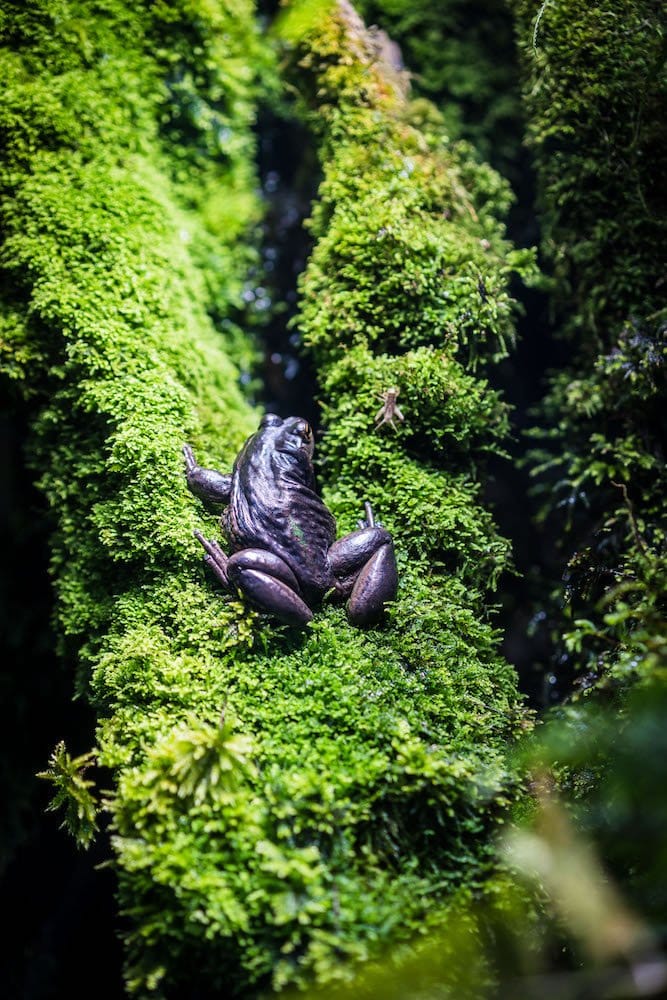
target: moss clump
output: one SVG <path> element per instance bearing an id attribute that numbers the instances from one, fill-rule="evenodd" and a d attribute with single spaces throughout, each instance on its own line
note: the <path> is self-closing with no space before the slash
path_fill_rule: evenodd
<path id="1" fill-rule="evenodd" d="M 497 636 L 487 620 L 487 586 L 506 562 L 507 549 L 478 500 L 477 465 L 504 434 L 507 416 L 497 396 L 465 369 L 459 355 L 497 355 L 512 335 L 507 274 L 529 263 L 509 250 L 495 215 L 507 202 L 506 188 L 489 169 L 472 166 L 464 150 L 446 150 L 437 123 L 422 134 L 411 121 L 399 89 L 368 57 L 368 38 L 348 8 L 318 14 L 299 47 L 315 74 L 301 74 L 305 94 L 325 86 L 318 105 L 327 175 L 313 224 L 318 243 L 304 281 L 301 322 L 327 387 L 329 430 L 323 465 L 330 503 L 346 531 L 369 496 L 396 535 L 403 585 L 386 627 L 365 633 L 350 629 L 340 608 L 325 608 L 305 635 L 296 634 L 221 596 L 202 572 L 191 529 L 216 532 L 215 523 L 187 493 L 178 451 L 188 439 L 205 462 L 226 466 L 256 421 L 236 389 L 240 340 L 228 329 L 252 252 L 255 205 L 250 127 L 258 84 L 249 67 L 268 65 L 248 4 L 78 4 L 33 3 L 5 7 L 1 125 L 3 364 L 35 409 L 31 457 L 54 515 L 53 569 L 63 650 L 78 654 L 80 687 L 99 711 L 97 760 L 116 776 L 105 807 L 110 812 L 121 909 L 126 919 L 128 989 L 139 994 L 212 994 L 335 980 L 391 940 L 408 939 L 437 919 L 438 906 L 462 883 L 473 892 L 490 864 L 490 836 L 513 791 L 503 745 L 522 717 L 513 672 L 497 654 Z M 402 388 L 407 425 L 373 433 L 374 394 L 389 380 Z M 377 235 L 378 190 L 395 202 L 382 257 L 369 252 Z M 364 148 L 374 169 L 354 177 Z"/>
<path id="2" fill-rule="evenodd" d="M 539 4 L 515 2 L 526 75 L 526 103 L 530 118 L 529 139 L 536 157 L 545 254 L 552 265 L 555 313 L 560 330 L 572 342 L 572 365 L 554 375 L 543 408 L 544 429 L 534 432 L 541 441 L 533 456 L 534 471 L 544 498 L 543 515 L 565 536 L 570 558 L 566 574 L 566 621 L 556 619 L 556 629 L 564 629 L 574 671 L 586 688 L 615 676 L 626 680 L 664 670 L 667 632 L 664 615 L 665 549 L 665 443 L 662 414 L 666 398 L 667 326 L 662 300 L 663 262 L 667 223 L 664 187 L 657 180 L 667 149 L 667 129 L 664 118 L 665 79 L 660 70 L 665 55 L 660 6 L 653 2 Z"/>
<path id="3" fill-rule="evenodd" d="M 479 463 L 507 434 L 507 409 L 485 380 L 473 374 L 476 363 L 501 358 L 513 337 L 513 302 L 507 289 L 511 273 L 533 276 L 532 252 L 512 250 L 499 220 L 509 203 L 508 188 L 490 168 L 472 163 L 467 146 L 447 143 L 435 109 L 416 126 L 403 83 L 349 5 L 340 3 L 313 29 L 299 36 L 299 8 L 286 18 L 281 31 L 293 46 L 294 76 L 301 90 L 305 115 L 319 134 L 324 176 L 309 226 L 317 241 L 301 282 L 299 327 L 316 363 L 322 386 L 326 424 L 323 465 L 328 493 L 342 518 L 353 519 L 360 483 L 399 538 L 403 538 L 412 559 L 426 559 L 431 567 L 446 566 L 481 593 L 506 563 L 506 548 L 477 499 Z M 393 428 L 372 428 L 380 394 L 396 386 L 407 419 Z"/>
<path id="4" fill-rule="evenodd" d="M 244 129 L 247 140 L 217 167 L 213 159 L 190 169 L 184 183 L 170 150 L 169 127 L 180 111 L 169 101 L 168 75 L 188 70 L 187 51 L 157 49 L 158 58 L 146 52 L 174 37 L 181 46 L 188 11 L 155 7 L 130 11 L 121 3 L 97 18 L 89 8 L 34 4 L 7 14 L 3 55 L 2 176 L 3 355 L 9 376 L 20 379 L 37 401 L 33 463 L 42 473 L 42 486 L 59 520 L 52 558 L 62 631 L 93 646 L 107 623 L 117 594 L 176 552 L 182 560 L 190 548 L 178 488 L 179 463 L 174 448 L 185 433 L 199 437 L 217 427 L 222 447 L 231 451 L 249 425 L 248 412 L 235 385 L 237 376 L 213 331 L 208 312 L 216 307 L 209 287 L 215 281 L 229 308 L 239 295 L 252 250 L 225 227 L 218 229 L 209 221 L 207 188 L 233 175 L 229 197 L 242 196 L 246 232 L 254 225 L 258 210 L 252 193 L 251 80 L 244 98 L 215 62 L 192 77 L 193 92 L 203 107 L 233 107 L 238 129 Z M 223 15 L 212 8 L 208 19 L 191 26 L 190 65 L 198 43 L 205 53 Z M 231 55 L 245 47 L 236 29 L 229 41 Z M 255 46 L 253 23 L 246 18 L 246 45 Z M 218 257 L 202 264 L 213 245 Z M 215 278 L 220 263 L 225 284 Z"/>

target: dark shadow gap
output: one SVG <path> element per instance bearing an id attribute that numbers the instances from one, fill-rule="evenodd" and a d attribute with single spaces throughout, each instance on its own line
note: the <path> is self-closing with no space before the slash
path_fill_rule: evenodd
<path id="1" fill-rule="evenodd" d="M 51 786 L 34 775 L 47 767 L 49 756 L 62 738 L 74 756 L 86 751 L 94 742 L 94 713 L 86 703 L 72 701 L 76 666 L 56 656 L 53 628 L 53 598 L 49 567 L 50 516 L 43 497 L 32 483 L 36 475 L 27 466 L 25 455 L 30 419 L 25 404 L 5 398 L 0 411 L 0 449 L 4 474 L 1 495 L 4 564 L 0 608 L 3 642 L 0 698 L 5 709 L 0 735 L 0 793 L 3 803 L 0 831 L 0 891 L 6 917 L 0 948 L 0 994 L 22 1000 L 52 1000 L 69 995 L 88 995 L 92 981 L 101 1000 L 122 997 L 121 955 L 114 901 L 115 878 L 110 871 L 96 868 L 111 852 L 104 836 L 88 852 L 78 851 L 71 836 L 58 828 L 62 817 L 45 811 L 52 797 Z"/>
<path id="2" fill-rule="evenodd" d="M 261 319 L 249 303 L 259 330 L 261 353 L 260 369 L 257 374 L 261 381 L 259 400 L 264 408 L 283 417 L 294 415 L 305 417 L 316 429 L 319 424 L 319 410 L 316 400 L 317 377 L 310 355 L 302 349 L 299 331 L 290 324 L 297 312 L 298 280 L 305 267 L 314 242 L 304 226 L 320 182 L 320 169 L 312 142 L 305 126 L 295 119 L 282 117 L 270 109 L 262 108 L 258 118 L 258 170 L 265 203 L 265 214 L 262 230 L 260 285 L 254 293 L 254 302 L 264 306 L 265 319 Z"/>

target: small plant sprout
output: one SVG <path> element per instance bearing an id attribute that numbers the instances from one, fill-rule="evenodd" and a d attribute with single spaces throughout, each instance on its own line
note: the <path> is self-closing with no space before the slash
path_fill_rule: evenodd
<path id="1" fill-rule="evenodd" d="M 47 770 L 38 773 L 37 777 L 51 781 L 55 788 L 55 793 L 47 811 L 56 811 L 64 806 L 65 814 L 61 827 L 67 830 L 73 836 L 80 847 L 89 847 L 98 829 L 97 818 L 99 805 L 91 791 L 94 787 L 94 782 L 84 777 L 85 772 L 96 762 L 96 751 L 90 751 L 73 759 L 66 749 L 65 744 L 62 740 L 54 750 L 50 758 Z"/>

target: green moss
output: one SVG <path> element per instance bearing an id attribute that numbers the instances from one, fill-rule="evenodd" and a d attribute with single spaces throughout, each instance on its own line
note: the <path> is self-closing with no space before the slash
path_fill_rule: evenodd
<path id="1" fill-rule="evenodd" d="M 105 750 L 112 766 L 145 755 L 147 746 L 200 704 L 202 692 L 187 679 L 189 661 L 170 648 L 158 627 L 170 610 L 165 579 L 179 595 L 194 592 L 191 616 L 210 598 L 201 579 L 192 531 L 195 515 L 183 481 L 180 444 L 190 439 L 204 454 L 214 441 L 218 458 L 229 461 L 256 421 L 239 392 L 229 341 L 213 328 L 212 317 L 233 316 L 254 251 L 252 236 L 258 218 L 251 129 L 258 84 L 248 66 L 269 63 L 248 7 L 240 4 L 232 16 L 215 5 L 33 4 L 3 5 L 1 69 L 3 100 L 0 111 L 2 219 L 2 361 L 4 372 L 29 399 L 34 417 L 30 459 L 51 508 L 54 525 L 52 564 L 62 649 L 79 655 L 78 687 L 109 717 L 116 741 Z M 200 117 L 183 124 L 183 93 L 172 81 L 187 80 L 189 102 L 195 103 Z M 160 640 L 159 679 L 147 670 L 149 641 Z M 223 118 L 236 136 L 223 151 L 212 143 Z M 213 207 L 226 191 L 225 210 L 235 215 L 233 227 Z M 167 688 L 182 686 L 180 702 Z"/>
<path id="2" fill-rule="evenodd" d="M 62 825 L 74 836 L 78 844 L 83 847 L 89 846 L 98 831 L 98 804 L 91 791 L 95 783 L 83 775 L 94 764 L 95 752 L 90 752 L 73 759 L 62 742 L 57 745 L 50 759 L 48 769 L 36 776 L 51 781 L 57 790 L 48 809 L 56 812 L 63 806 L 65 810 L 65 818 Z"/>
<path id="3" fill-rule="evenodd" d="M 667 131 L 664 118 L 665 78 L 659 71 L 665 52 L 660 5 L 645 1 L 628 3 L 515 4 L 526 73 L 526 103 L 530 118 L 529 138 L 536 157 L 545 251 L 553 272 L 554 310 L 558 327 L 572 343 L 572 364 L 553 376 L 542 410 L 543 428 L 534 432 L 540 443 L 531 460 L 544 501 L 542 514 L 566 540 L 566 620 L 555 618 L 555 629 L 563 630 L 573 669 L 587 687 L 614 677 L 626 681 L 664 671 L 667 633 L 663 603 L 665 567 L 665 481 L 663 416 L 666 394 L 666 329 L 662 286 L 667 217 L 664 189 L 657 181 L 667 152 Z"/>
<path id="4" fill-rule="evenodd" d="M 292 57 L 306 115 L 320 134 L 324 176 L 309 225 L 317 241 L 301 283 L 299 328 L 318 365 L 327 428 L 322 465 L 330 497 L 341 517 L 352 521 L 359 481 L 412 557 L 455 570 L 480 592 L 504 566 L 508 550 L 477 500 L 477 477 L 484 454 L 497 449 L 507 430 L 507 409 L 485 381 L 468 371 L 477 361 L 501 358 L 513 337 L 513 302 L 507 286 L 514 270 L 529 278 L 533 273 L 532 252 L 512 250 L 499 220 L 509 204 L 508 188 L 490 168 L 473 163 L 468 146 L 448 144 L 436 109 L 420 114 L 418 129 L 402 83 L 350 7 L 341 3 L 316 31 L 307 32 Z M 398 387 L 405 422 L 375 430 L 373 422 L 381 392 Z M 299 7 L 289 15 L 282 33 L 295 45 L 291 19 L 299 15 Z"/>
<path id="5" fill-rule="evenodd" d="M 15 53 L 5 54 L 2 132 L 7 150 L 2 172 L 4 237 L 1 254 L 6 285 L 4 339 L 11 373 L 25 375 L 31 390 L 46 398 L 37 422 L 38 463 L 48 456 L 42 485 L 63 521 L 54 558 L 67 632 L 87 633 L 89 616 L 96 619 L 97 594 L 66 596 L 108 561 L 118 568 L 149 556 L 151 563 L 167 550 L 187 550 L 187 528 L 178 526 L 184 503 L 178 496 L 178 442 L 185 433 L 200 435 L 216 421 L 222 447 L 231 450 L 250 424 L 229 363 L 206 315 L 213 302 L 207 286 L 215 280 L 229 310 L 237 298 L 253 251 L 238 243 L 238 229 L 225 242 L 215 233 L 219 262 L 204 269 L 201 249 L 215 237 L 190 195 L 176 183 L 161 126 L 169 94 L 162 65 L 142 52 L 153 32 L 168 40 L 156 10 L 128 14 L 124 5 L 111 6 L 105 16 L 91 17 L 87 36 L 98 57 L 90 69 L 83 51 L 73 50 L 66 25 L 51 24 L 48 47 L 60 46 L 45 70 L 29 43 L 51 16 L 36 6 L 13 20 Z M 217 168 L 223 184 L 230 166 L 237 166 L 235 183 L 252 200 L 251 142 L 247 137 L 245 147 L 220 168 L 209 162 L 201 171 L 203 183 Z M 218 71 L 216 102 L 225 105 L 224 82 L 237 103 L 236 86 Z M 238 128 L 249 129 L 252 105 L 250 94 L 238 110 Z M 27 128 L 36 129 L 28 152 L 20 140 Z M 220 411 L 228 407 L 230 432 L 221 427 Z M 45 106 L 53 109 L 45 123 L 33 110 Z M 244 223 L 248 231 L 258 214 L 254 203 Z M 82 486 L 86 493 L 85 519 L 80 518 Z M 156 517 L 156 492 L 163 494 Z M 67 126 L 49 129 L 52 120 Z M 21 118 L 13 109 L 20 102 Z"/>
<path id="6" fill-rule="evenodd" d="M 539 4 L 530 0 L 513 0 L 526 74 L 526 101 L 529 118 L 528 137 L 535 154 L 540 193 L 539 204 L 545 250 L 554 265 L 557 301 L 568 311 L 570 329 L 594 351 L 598 343 L 608 344 L 632 312 L 646 317 L 662 305 L 660 248 L 664 246 L 666 219 L 665 191 L 659 180 L 666 130 L 664 119 L 665 78 L 661 72 L 665 51 L 660 4 L 652 0 Z"/>
<path id="7" fill-rule="evenodd" d="M 488 620 L 488 588 L 507 561 L 507 548 L 479 500 L 479 465 L 506 433 L 507 412 L 495 393 L 463 361 L 499 356 L 512 337 L 509 273 L 531 270 L 530 256 L 513 253 L 496 218 L 508 203 L 507 189 L 490 169 L 473 165 L 464 148 L 447 148 L 437 116 L 407 108 L 399 86 L 368 58 L 368 38 L 347 7 L 316 18 L 300 45 L 303 100 L 319 92 L 316 114 L 326 174 L 312 224 L 317 243 L 302 286 L 301 326 L 321 373 L 329 430 L 322 449 L 326 494 L 343 532 L 353 527 L 363 499 L 371 498 L 395 535 L 402 583 L 385 626 L 364 633 L 350 627 L 341 608 L 326 607 L 302 636 L 222 595 L 203 571 L 191 529 L 217 533 L 217 524 L 186 491 L 179 450 L 187 439 L 204 462 L 225 468 L 256 421 L 237 389 L 240 337 L 226 334 L 250 262 L 256 215 L 250 129 L 258 83 L 247 67 L 270 64 L 247 5 L 82 3 L 4 6 L 2 216 L 3 359 L 35 410 L 31 457 L 55 522 L 52 563 L 62 650 L 79 658 L 78 686 L 99 712 L 97 759 L 115 775 L 107 801 L 126 934 L 128 988 L 134 993 L 249 991 L 336 980 L 391 941 L 407 940 L 438 920 L 439 908 L 462 883 L 473 893 L 490 866 L 492 834 L 514 790 L 503 747 L 522 719 L 513 671 L 497 654 L 498 637 Z M 377 397 L 389 382 L 400 387 L 406 425 L 372 429 Z M 377 241 L 379 212 L 392 229 L 387 242 Z"/>
<path id="8" fill-rule="evenodd" d="M 437 5 L 425 0 L 363 0 L 356 6 L 368 23 L 377 24 L 398 44 L 416 95 L 429 98 L 443 113 L 450 136 L 470 141 L 482 156 L 510 176 L 520 148 L 522 134 L 522 117 L 519 74 L 513 36 L 513 20 L 507 5 L 501 0 L 441 0 Z"/>

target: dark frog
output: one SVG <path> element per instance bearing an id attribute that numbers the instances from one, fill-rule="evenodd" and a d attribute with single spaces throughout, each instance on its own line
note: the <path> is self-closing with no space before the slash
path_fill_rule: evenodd
<path id="1" fill-rule="evenodd" d="M 254 604 L 289 624 L 304 625 L 312 619 L 311 608 L 329 593 L 340 599 L 348 598 L 347 611 L 350 622 L 363 627 L 380 619 L 385 603 L 396 597 L 397 573 L 392 538 L 382 526 L 376 524 L 370 504 L 365 504 L 365 519 L 359 522 L 359 529 L 335 542 L 336 528 L 334 518 L 316 492 L 312 462 L 314 446 L 312 429 L 305 420 L 295 417 L 283 419 L 271 414 L 262 419 L 258 431 L 245 442 L 229 475 L 199 466 L 189 445 L 184 447 L 187 483 L 191 491 L 205 502 L 227 505 L 221 519 L 233 553 L 229 558 L 216 541 L 206 540 L 200 532 L 194 533 L 206 551 L 205 562 L 224 586 L 238 590 Z"/>

